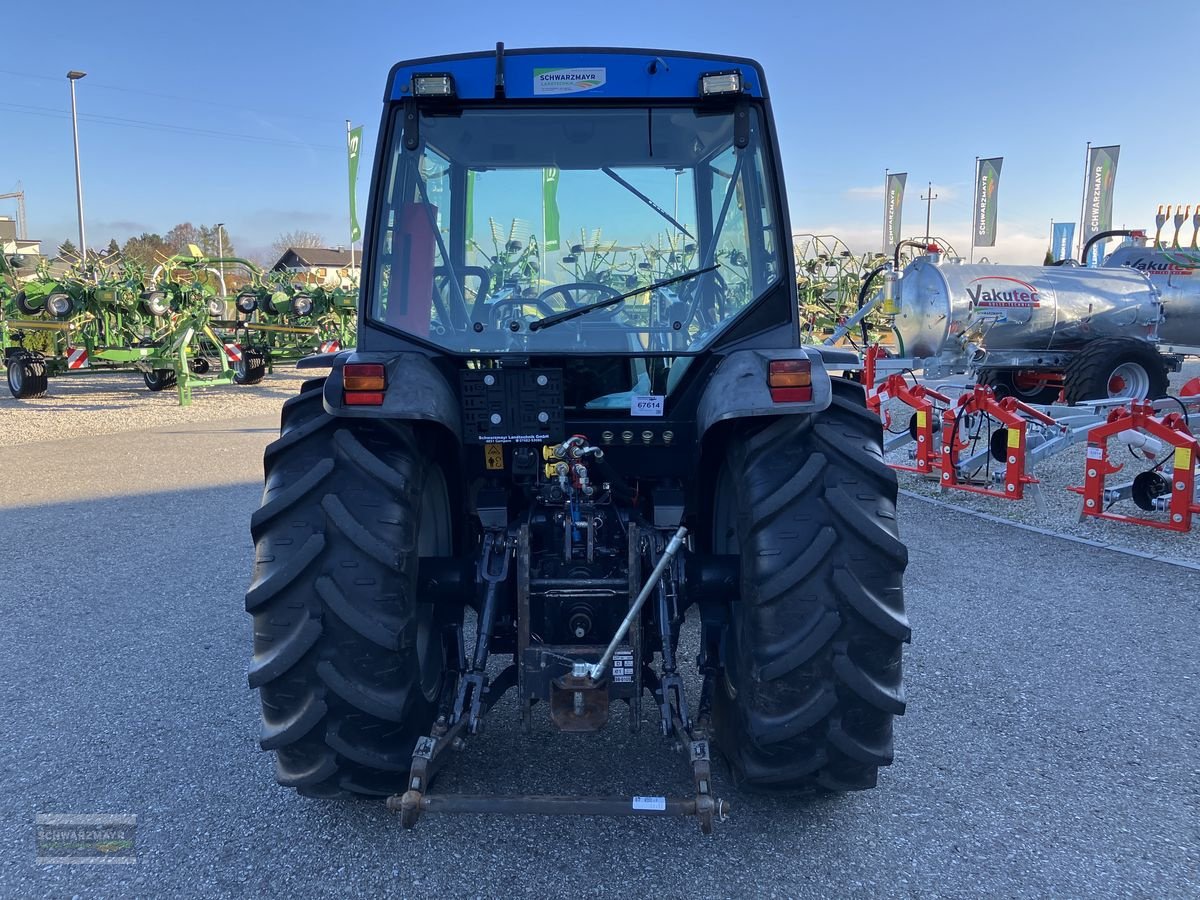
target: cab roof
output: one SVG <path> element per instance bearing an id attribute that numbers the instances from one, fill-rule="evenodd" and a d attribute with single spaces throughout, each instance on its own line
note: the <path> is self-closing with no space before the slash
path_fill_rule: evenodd
<path id="1" fill-rule="evenodd" d="M 606 99 L 690 99 L 698 97 L 701 75 L 736 71 L 741 73 L 744 97 L 766 98 L 767 92 L 762 68 L 756 61 L 739 57 L 666 50 L 609 48 L 553 48 L 509 49 L 499 47 L 495 50 L 408 60 L 395 64 L 389 76 L 384 102 L 404 100 L 411 96 L 413 75 L 451 75 L 456 97 L 465 100 L 519 99 L 543 100 Z M 502 74 L 503 92 L 497 91 Z"/>

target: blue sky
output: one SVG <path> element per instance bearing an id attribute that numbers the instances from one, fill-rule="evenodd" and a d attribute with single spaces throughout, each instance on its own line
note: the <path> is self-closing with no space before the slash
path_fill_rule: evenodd
<path id="1" fill-rule="evenodd" d="M 883 169 L 909 172 L 905 233 L 923 233 L 924 207 L 916 198 L 934 182 L 933 229 L 965 249 L 975 156 L 1003 156 L 996 260 L 1039 262 L 1048 243 L 1049 221 L 1078 218 L 1085 142 L 1122 145 L 1114 211 L 1115 225 L 1150 226 L 1157 203 L 1200 203 L 1200 178 L 1195 170 L 1200 122 L 1191 107 L 1200 6 L 1195 0 L 1065 3 L 1000 0 L 990 3 L 662 2 L 483 4 L 209 2 L 200 7 L 133 0 L 112 4 L 68 2 L 27 6 L 19 33 L 5 40 L 0 65 L 0 193 L 24 185 L 32 236 L 53 244 L 76 233 L 67 69 L 89 72 L 78 85 L 82 158 L 89 244 L 146 230 L 163 232 L 179 221 L 224 222 L 240 248 L 264 247 L 285 230 L 319 231 L 334 244 L 347 242 L 344 119 L 367 125 L 364 161 L 370 161 L 386 73 L 397 59 L 494 46 L 625 45 L 705 50 L 757 57 L 767 70 L 781 142 L 794 230 L 838 233 L 856 250 L 874 249 L 880 243 Z M 0 214 L 12 215 L 16 204 L 0 200 Z M 368 176 L 364 170 L 358 194 L 365 204 Z"/>

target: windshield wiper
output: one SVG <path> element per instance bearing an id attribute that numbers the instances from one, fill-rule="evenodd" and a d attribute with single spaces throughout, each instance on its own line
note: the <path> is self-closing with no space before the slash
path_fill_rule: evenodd
<path id="1" fill-rule="evenodd" d="M 541 330 L 599 309 L 609 307 L 643 293 L 660 289 L 682 281 L 689 280 L 703 274 L 714 271 L 720 267 L 719 262 L 706 267 L 694 270 L 611 297 L 582 306 L 560 312 L 533 322 L 529 326 L 529 332 Z"/>

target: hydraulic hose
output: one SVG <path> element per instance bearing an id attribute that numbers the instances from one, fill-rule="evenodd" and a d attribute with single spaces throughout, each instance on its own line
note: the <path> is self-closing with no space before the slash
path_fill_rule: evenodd
<path id="1" fill-rule="evenodd" d="M 885 262 L 871 270 L 864 279 L 861 284 L 857 299 L 857 310 L 861 311 L 866 302 L 870 286 L 873 280 L 888 267 Z M 864 348 L 869 344 L 868 328 L 865 317 L 860 323 L 861 332 Z"/>
<path id="2" fill-rule="evenodd" d="M 1092 246 L 1097 242 L 1113 237 L 1145 237 L 1145 230 L 1139 230 L 1117 229 L 1100 232 L 1093 236 L 1085 243 L 1081 252 L 1080 264 L 1086 266 L 1088 254 Z"/>
<path id="3" fill-rule="evenodd" d="M 925 248 L 927 251 L 931 243 L 910 239 L 906 239 L 898 242 L 894 250 L 893 264 L 896 270 L 900 271 L 900 252 L 903 247 L 908 246 L 915 246 Z"/>

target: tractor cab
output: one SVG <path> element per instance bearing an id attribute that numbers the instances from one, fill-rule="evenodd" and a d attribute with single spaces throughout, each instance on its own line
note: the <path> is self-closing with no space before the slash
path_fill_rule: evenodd
<path id="1" fill-rule="evenodd" d="M 747 60 L 635 51 L 504 52 L 401 63 L 390 76 L 365 248 L 360 350 L 409 347 L 460 358 L 559 356 L 570 358 L 564 372 L 568 410 L 628 409 L 631 395 L 671 396 L 696 354 L 770 331 L 794 329 L 795 301 L 789 242 L 761 71 Z"/>

